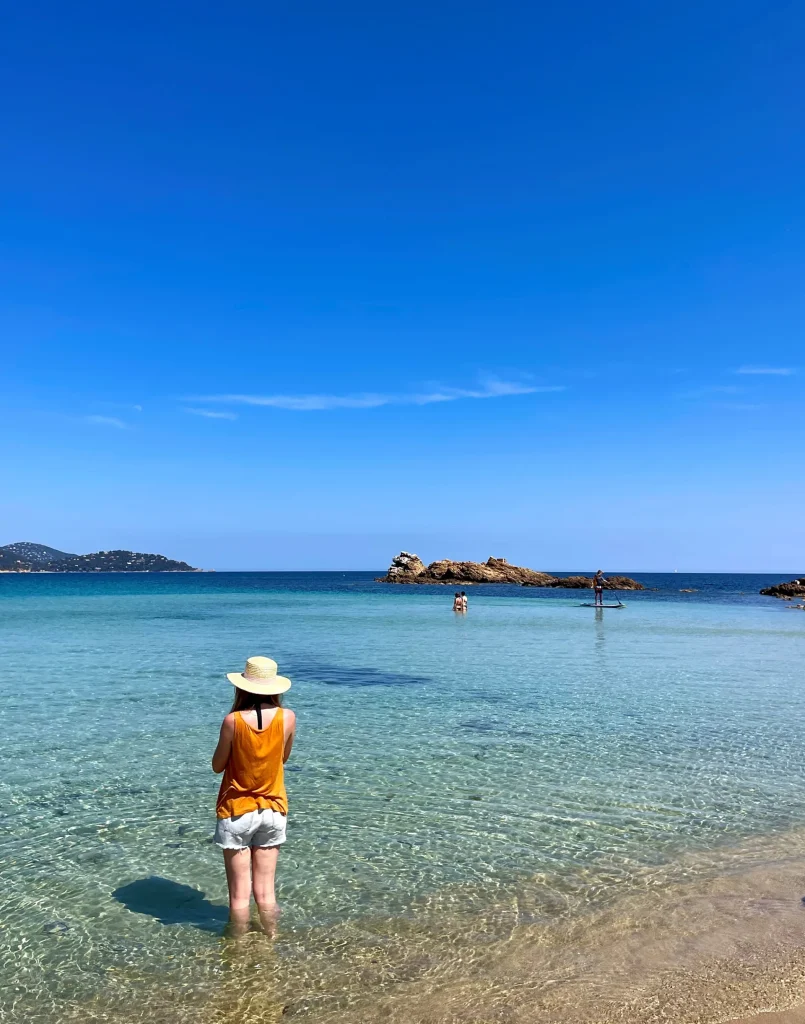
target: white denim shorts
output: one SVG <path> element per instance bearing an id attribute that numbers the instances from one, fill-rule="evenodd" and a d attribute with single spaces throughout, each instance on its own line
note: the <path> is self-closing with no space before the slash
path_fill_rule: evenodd
<path id="1" fill-rule="evenodd" d="M 285 843 L 287 816 L 268 808 L 254 810 L 231 818 L 218 818 L 214 838 L 214 843 L 223 849 L 243 849 L 251 847 L 274 847 Z"/>

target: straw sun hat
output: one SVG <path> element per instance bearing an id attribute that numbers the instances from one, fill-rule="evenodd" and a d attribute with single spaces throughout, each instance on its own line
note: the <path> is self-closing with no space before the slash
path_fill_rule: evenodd
<path id="1" fill-rule="evenodd" d="M 243 673 L 228 673 L 227 678 L 233 685 L 246 692 L 263 695 L 271 695 L 280 694 L 287 691 L 292 685 L 290 679 L 277 674 L 277 662 L 269 658 L 257 656 L 247 659 L 245 668 Z"/>

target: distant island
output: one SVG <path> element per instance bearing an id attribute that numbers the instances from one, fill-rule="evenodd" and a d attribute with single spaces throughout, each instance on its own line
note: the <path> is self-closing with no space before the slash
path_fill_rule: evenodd
<path id="1" fill-rule="evenodd" d="M 162 555 L 121 550 L 102 551 L 80 555 L 68 553 L 45 545 L 25 541 L 10 544 L 0 547 L 0 572 L 36 573 L 41 572 L 53 573 L 134 572 L 202 572 L 185 562 L 173 560 Z"/>
<path id="2" fill-rule="evenodd" d="M 426 566 L 417 555 L 403 551 L 393 559 L 386 576 L 377 578 L 376 582 L 403 584 L 439 584 L 457 586 L 486 583 L 513 584 L 524 586 L 578 589 L 592 589 L 592 578 L 583 576 L 557 577 L 550 574 L 509 564 L 506 559 L 489 557 L 485 563 L 444 560 L 435 561 Z M 644 590 L 643 584 L 624 576 L 608 576 L 604 582 L 604 588 L 611 590 Z"/>

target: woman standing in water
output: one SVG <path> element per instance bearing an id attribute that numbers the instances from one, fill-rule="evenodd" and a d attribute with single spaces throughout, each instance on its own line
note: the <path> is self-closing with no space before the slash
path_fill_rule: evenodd
<path id="1" fill-rule="evenodd" d="M 232 711 L 223 719 L 218 744 L 212 758 L 213 772 L 224 773 L 217 802 L 217 824 L 214 841 L 223 851 L 229 894 L 230 922 L 237 933 L 248 930 L 251 895 L 253 891 L 263 925 L 270 926 L 278 911 L 275 894 L 275 873 L 280 845 L 286 841 L 287 797 L 284 782 L 284 764 L 290 755 L 295 735 L 296 719 L 293 711 L 282 708 L 280 695 L 291 687 L 290 680 L 277 674 L 277 663 L 268 657 L 248 658 L 244 673 L 230 673 L 227 677 L 236 688 Z"/>

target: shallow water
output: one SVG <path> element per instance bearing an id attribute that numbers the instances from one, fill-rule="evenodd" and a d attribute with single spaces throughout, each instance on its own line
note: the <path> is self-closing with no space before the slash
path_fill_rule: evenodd
<path id="1" fill-rule="evenodd" d="M 369 574 L 206 574 L 187 576 L 1 576 L 0 597 L 4 738 L 0 779 L 0 981 L 8 990 L 2 1005 L 19 1020 L 158 1018 L 176 1013 L 176 995 L 202 1019 L 270 1020 L 273 1015 L 342 1013 L 370 992 L 392 999 L 398 986 L 451 981 L 463 995 L 443 1019 L 482 1020 L 476 985 L 491 949 L 519 947 L 531 965 L 548 929 L 569 928 L 563 949 L 580 943 L 600 915 L 629 902 L 629 920 L 651 912 L 658 891 L 684 883 L 705 886 L 720 873 L 711 851 L 729 851 L 730 871 L 758 864 L 755 846 L 802 827 L 805 614 L 756 593 L 781 577 L 640 577 L 660 590 L 626 595 L 623 610 L 582 609 L 580 593 L 473 587 L 467 617 L 452 615 L 450 589 L 374 585 Z M 295 683 L 288 702 L 299 713 L 299 740 L 287 773 L 292 816 L 279 874 L 284 919 L 276 944 L 252 935 L 235 952 L 220 938 L 226 889 L 218 850 L 210 844 L 216 786 L 208 761 L 231 690 L 222 675 L 256 653 L 271 654 Z M 239 991 L 250 971 L 258 980 L 244 1007 Z M 533 991 L 521 1004 L 537 1021 Z"/>

